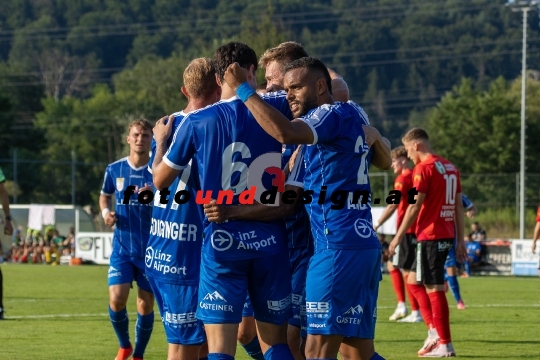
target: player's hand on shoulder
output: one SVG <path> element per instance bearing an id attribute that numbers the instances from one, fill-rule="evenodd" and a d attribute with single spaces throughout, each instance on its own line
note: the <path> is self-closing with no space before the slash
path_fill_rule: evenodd
<path id="1" fill-rule="evenodd" d="M 243 83 L 247 81 L 247 70 L 239 65 L 239 63 L 235 62 L 228 66 L 225 72 L 224 77 L 225 82 L 234 90 L 235 90 Z"/>
<path id="2" fill-rule="evenodd" d="M 168 115 L 170 116 L 165 116 L 158 120 L 155 125 L 153 129 L 153 133 L 156 143 L 160 143 L 168 140 L 172 132 L 172 126 L 174 119 L 174 115 Z"/>
<path id="3" fill-rule="evenodd" d="M 221 223 L 229 220 L 229 209 L 227 205 L 221 205 L 216 203 L 215 199 L 213 198 L 209 204 L 204 204 L 203 206 L 205 214 L 209 222 Z"/>

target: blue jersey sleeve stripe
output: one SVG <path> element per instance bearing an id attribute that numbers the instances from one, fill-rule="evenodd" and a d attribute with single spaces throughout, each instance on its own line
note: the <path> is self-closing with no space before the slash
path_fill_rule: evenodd
<path id="1" fill-rule="evenodd" d="M 308 118 L 316 114 L 318 115 L 320 116 L 318 121 L 314 124 L 313 125 L 314 128 L 316 128 L 322 125 L 325 120 L 327 119 L 330 114 L 332 114 L 332 109 L 330 108 L 327 109 L 322 107 L 319 107 L 312 115 L 308 115 Z M 340 106 L 341 105 L 335 105 L 336 108 Z M 321 117 L 319 114 L 323 113 Z"/>
<path id="2" fill-rule="evenodd" d="M 184 166 L 178 165 L 174 163 L 167 158 L 167 156 L 164 156 L 163 158 L 163 162 L 164 162 L 170 167 L 176 170 L 182 170 L 186 168 L 188 166 Z"/>

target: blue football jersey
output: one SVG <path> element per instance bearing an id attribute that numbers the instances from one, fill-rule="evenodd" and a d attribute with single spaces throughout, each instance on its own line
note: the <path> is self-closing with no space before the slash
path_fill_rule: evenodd
<path id="1" fill-rule="evenodd" d="M 466 195 L 462 194 L 462 200 L 463 206 L 465 210 L 468 210 L 473 207 L 473 203 L 472 202 Z"/>
<path id="2" fill-rule="evenodd" d="M 315 244 L 315 251 L 326 249 L 358 249 L 381 248 L 380 243 L 372 226 L 370 186 L 368 172 L 372 152 L 367 144 L 362 126 L 369 124 L 367 116 L 361 107 L 351 101 L 346 103 L 338 102 L 332 105 L 323 105 L 310 111 L 301 119 L 313 129 L 314 143 L 306 146 L 304 154 L 305 168 L 305 191 L 313 190 L 313 201 L 306 205 L 311 222 L 312 232 Z M 361 203 L 367 196 L 368 200 L 366 204 Z"/>
<path id="3" fill-rule="evenodd" d="M 143 257 L 147 245 L 150 228 L 152 209 L 152 203 L 146 204 L 139 203 L 138 198 L 138 190 L 148 184 L 152 184 L 152 176 L 147 170 L 147 164 L 137 169 L 131 165 L 126 157 L 108 165 L 105 172 L 104 181 L 101 194 L 108 195 L 115 195 L 116 203 L 115 210 L 118 220 L 114 231 L 113 240 L 113 251 L 119 251 L 119 254 L 136 257 Z M 123 204 L 124 200 L 124 192 L 128 186 L 136 186 L 135 191 L 130 197 L 128 204 Z"/>
<path id="4" fill-rule="evenodd" d="M 160 204 L 161 193 L 156 190 L 152 215 L 150 235 L 145 256 L 146 274 L 154 277 L 166 283 L 181 285 L 198 285 L 199 280 L 203 226 L 202 221 L 204 215 L 203 208 L 194 201 L 197 189 L 200 189 L 198 172 L 198 168 L 190 162 L 168 188 L 170 193 L 167 197 L 167 204 Z M 174 199 L 177 192 L 188 191 L 192 200 L 182 204 L 177 203 Z M 187 114 L 180 112 L 175 114 L 173 132 Z M 148 168 L 150 172 L 155 155 L 156 142 L 152 140 L 152 156 Z M 166 143 L 170 147 L 171 139 Z"/>
<path id="5" fill-rule="evenodd" d="M 239 204 L 239 194 L 249 199 L 246 189 L 255 192 L 254 198 L 257 202 L 264 191 L 271 188 L 272 176 L 266 169 L 281 170 L 281 158 L 282 144 L 268 135 L 256 121 L 243 102 L 237 96 L 197 111 L 192 112 L 182 120 L 173 137 L 173 142 L 162 160 L 175 169 L 184 169 L 192 158 L 194 163 L 198 166 L 201 190 L 196 196 L 207 201 L 213 198 L 224 203 Z M 229 260 L 248 259 L 272 255 L 285 249 L 287 245 L 284 222 L 280 220 L 270 222 L 242 221 L 232 220 L 221 224 L 209 223 L 205 216 L 203 250 L 211 258 L 218 260 Z M 261 97 L 288 117 L 292 117 L 284 92 L 266 94 Z"/>
<path id="6" fill-rule="evenodd" d="M 473 241 L 467 241 L 466 244 L 467 253 L 468 257 L 474 260 L 474 262 L 478 262 L 480 260 L 480 256 L 476 254 L 477 251 L 481 251 L 481 245 L 479 242 Z"/>
<path id="7" fill-rule="evenodd" d="M 288 244 L 289 248 L 297 248 L 309 246 L 312 244 L 310 221 L 305 208 L 302 204 L 295 214 L 285 218 L 286 227 L 288 238 Z M 287 184 L 299 187 L 304 188 L 305 165 L 303 159 L 303 153 L 305 150 L 305 146 L 303 146 L 298 153 L 286 183 Z M 292 154 L 296 149 L 297 146 L 292 146 L 292 151 L 288 154 L 287 163 Z"/>

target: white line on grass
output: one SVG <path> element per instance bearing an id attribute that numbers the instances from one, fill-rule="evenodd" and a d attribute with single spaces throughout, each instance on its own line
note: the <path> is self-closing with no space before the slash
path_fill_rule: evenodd
<path id="1" fill-rule="evenodd" d="M 110 315 L 107 313 L 84 313 L 82 314 L 57 314 L 35 315 L 12 316 L 8 316 L 9 319 L 32 319 L 53 318 L 65 318 L 88 317 L 107 317 Z M 136 315 L 136 313 L 131 313 L 128 315 Z"/>
<path id="2" fill-rule="evenodd" d="M 35 319 L 58 318 L 65 318 L 88 317 L 107 317 L 110 315 L 107 313 L 83 313 L 81 314 L 56 314 L 34 315 L 13 316 L 9 316 L 9 319 Z M 515 308 L 531 308 L 540 307 L 540 304 L 480 304 L 476 305 L 467 305 L 467 308 L 488 308 L 492 307 L 496 308 L 498 307 Z M 379 306 L 378 309 L 394 309 L 396 306 Z M 137 313 L 130 313 L 133 317 Z"/>

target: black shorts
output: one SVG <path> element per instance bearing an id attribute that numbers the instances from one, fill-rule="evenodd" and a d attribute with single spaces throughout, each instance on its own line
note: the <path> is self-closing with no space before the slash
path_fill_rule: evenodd
<path id="1" fill-rule="evenodd" d="M 411 270 L 416 256 L 417 240 L 415 234 L 406 234 L 397 249 L 396 254 L 393 258 L 394 258 L 393 264 L 399 268 L 407 271 Z"/>
<path id="2" fill-rule="evenodd" d="M 416 280 L 420 283 L 428 285 L 444 285 L 445 264 L 449 250 L 453 245 L 455 239 L 439 239 L 441 240 L 418 241 L 416 254 L 416 258 L 411 268 L 412 271 L 416 270 Z"/>

